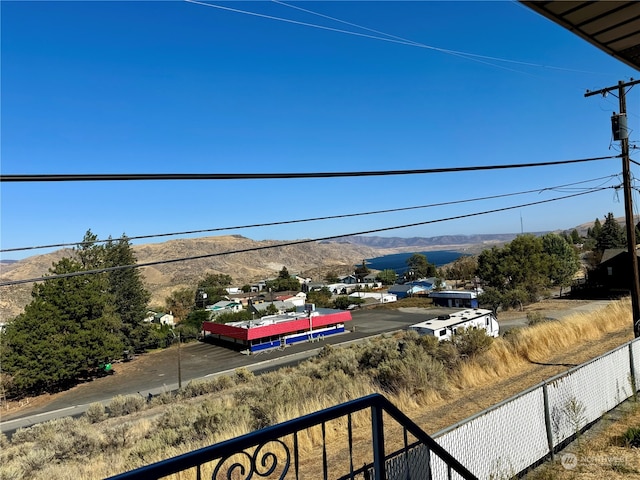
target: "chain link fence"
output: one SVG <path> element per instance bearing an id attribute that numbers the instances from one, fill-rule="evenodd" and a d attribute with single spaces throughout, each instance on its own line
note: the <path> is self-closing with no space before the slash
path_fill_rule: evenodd
<path id="1" fill-rule="evenodd" d="M 534 387 L 504 401 L 436 434 L 435 439 L 449 452 L 480 479 L 509 479 L 524 471 L 560 448 L 595 421 L 640 390 L 640 339 L 636 339 L 595 359 L 549 379 Z M 448 479 L 447 467 L 436 458 L 431 458 L 431 474 L 434 479 Z"/>

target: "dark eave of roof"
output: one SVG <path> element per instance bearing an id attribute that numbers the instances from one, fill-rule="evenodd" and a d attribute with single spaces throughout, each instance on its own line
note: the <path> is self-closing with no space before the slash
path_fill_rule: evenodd
<path id="1" fill-rule="evenodd" d="M 636 1 L 521 1 L 521 3 L 586 40 L 605 52 L 622 61 L 636 70 L 640 70 L 640 2 Z"/>

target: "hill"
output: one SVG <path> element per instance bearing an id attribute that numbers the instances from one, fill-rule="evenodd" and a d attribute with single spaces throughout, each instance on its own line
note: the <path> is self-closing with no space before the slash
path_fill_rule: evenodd
<path id="1" fill-rule="evenodd" d="M 455 250 L 468 253 L 478 253 L 484 248 L 512 240 L 516 234 L 499 234 L 501 235 L 445 236 L 426 238 L 374 237 L 352 236 L 333 241 L 314 242 L 271 248 L 288 242 L 273 240 L 257 241 L 238 235 L 207 237 L 191 239 L 181 239 L 132 246 L 139 264 L 164 261 L 190 257 L 212 256 L 185 261 L 166 263 L 142 268 L 146 286 L 152 294 L 151 305 L 163 306 L 165 298 L 176 288 L 192 287 L 208 273 L 221 273 L 230 275 L 237 286 L 263 279 L 276 276 L 283 266 L 293 273 L 320 280 L 331 270 L 338 274 L 348 273 L 365 258 L 372 258 L 393 253 L 442 249 Z M 47 273 L 52 264 L 64 257 L 73 255 L 73 250 L 62 249 L 51 253 L 34 256 L 15 262 L 4 262 L 1 266 L 0 281 L 8 281 L 41 277 Z M 30 300 L 31 284 L 3 287 L 0 303 L 0 319 L 7 320 L 19 314 Z"/>
<path id="2" fill-rule="evenodd" d="M 163 305 L 166 297 L 175 289 L 183 287 L 192 287 L 208 273 L 222 273 L 230 275 L 237 286 L 264 278 L 275 277 L 284 265 L 292 273 L 315 276 L 332 269 L 339 273 L 352 271 L 354 265 L 365 259 L 387 254 L 386 252 L 365 245 L 328 243 L 309 243 L 270 248 L 287 242 L 271 240 L 255 241 L 243 236 L 225 236 L 171 240 L 166 242 L 132 246 L 140 264 L 184 258 L 220 254 L 212 257 L 163 264 L 141 268 L 146 286 L 152 294 L 151 305 Z M 8 281 L 39 277 L 45 275 L 52 264 L 64 257 L 74 255 L 73 250 L 65 249 L 46 254 L 34 256 L 8 264 L 3 264 L 0 276 L 0 281 Z M 0 319 L 7 320 L 19 314 L 30 300 L 31 284 L 4 287 L 0 301 Z M 241 253 L 226 253 L 244 251 Z"/>

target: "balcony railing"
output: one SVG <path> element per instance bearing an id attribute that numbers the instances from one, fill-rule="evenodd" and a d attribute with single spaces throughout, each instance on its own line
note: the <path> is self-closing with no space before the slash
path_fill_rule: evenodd
<path id="1" fill-rule="evenodd" d="M 209 478 L 214 479 L 291 478 L 336 479 L 340 480 L 355 479 L 375 480 L 477 478 L 396 407 L 380 394 L 373 394 L 238 437 L 112 477 L 110 479 L 156 479 L 183 472 L 179 478 L 186 478 L 187 471 L 192 471 L 194 479 Z M 319 447 L 301 448 L 302 437 L 307 439 L 314 428 L 317 432 Z M 362 438 L 363 418 L 371 438 Z M 358 437 L 358 441 L 354 440 L 354 432 Z"/>

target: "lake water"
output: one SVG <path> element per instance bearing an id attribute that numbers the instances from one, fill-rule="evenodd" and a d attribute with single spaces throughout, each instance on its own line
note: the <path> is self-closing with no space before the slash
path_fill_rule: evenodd
<path id="1" fill-rule="evenodd" d="M 398 274 L 402 274 L 407 270 L 407 266 L 406 262 L 408 258 L 415 253 L 424 254 L 427 258 L 428 262 L 432 263 L 439 267 L 452 262 L 465 254 L 453 251 L 444 250 L 442 251 L 430 251 L 393 254 L 370 259 L 366 259 L 366 264 L 368 268 L 377 270 L 394 269 Z"/>

